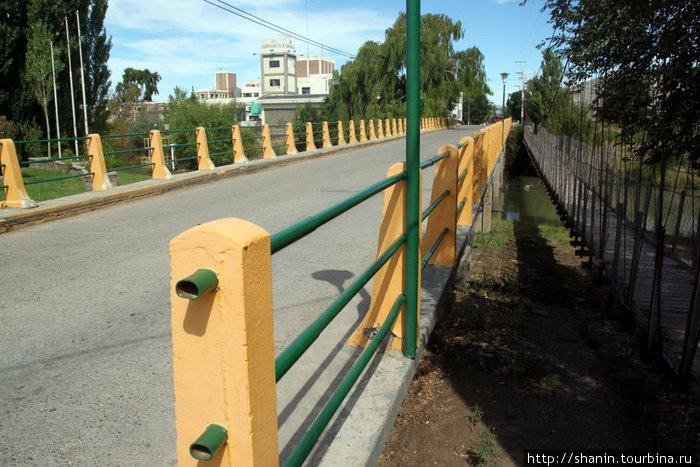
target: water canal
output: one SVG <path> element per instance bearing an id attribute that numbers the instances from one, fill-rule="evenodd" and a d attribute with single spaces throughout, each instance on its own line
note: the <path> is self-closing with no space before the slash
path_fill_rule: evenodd
<path id="1" fill-rule="evenodd" d="M 544 185 L 540 178 L 535 176 L 517 175 L 505 173 L 504 177 L 503 194 L 503 206 L 500 219 L 536 225 L 562 226 L 563 225 L 556 212 L 554 205 L 548 195 Z"/>

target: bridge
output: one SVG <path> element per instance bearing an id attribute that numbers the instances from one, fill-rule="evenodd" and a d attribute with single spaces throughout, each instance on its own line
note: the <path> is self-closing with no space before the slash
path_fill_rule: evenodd
<path id="1" fill-rule="evenodd" d="M 352 148 L 333 148 L 175 176 L 168 180 L 150 180 L 104 192 L 97 191 L 41 203 L 37 210 L 0 209 L 0 223 L 13 229 L 0 235 L 0 249 L 3 253 L 3 292 L 0 298 L 2 356 L 0 360 L 0 405 L 2 409 L 0 463 L 50 465 L 85 464 L 171 465 L 177 462 L 171 344 L 170 290 L 168 241 L 194 226 L 231 216 L 247 220 L 273 233 L 338 203 L 385 177 L 389 166 L 405 158 L 405 140 L 401 136 L 355 144 Z M 381 196 L 375 196 L 272 257 L 275 355 L 279 353 L 343 292 L 375 258 L 382 211 Z M 383 346 L 310 455 L 310 463 L 360 465 L 377 455 L 420 357 L 421 347 L 415 361 Z M 345 345 L 369 308 L 371 282 L 366 285 L 276 388 L 280 460 L 289 456 L 362 349 Z M 448 144 L 456 145 L 481 127 L 460 127 L 423 134 L 420 151 L 423 167 L 422 206 L 430 206 L 434 165 L 439 166 L 438 148 Z M 421 316 L 421 346 L 425 343 L 455 268 L 430 264 L 424 271 Z M 458 244 L 464 247 L 471 228 L 459 228 Z M 488 196 L 476 201 L 475 217 Z M 489 221 L 484 215 L 476 223 Z"/>

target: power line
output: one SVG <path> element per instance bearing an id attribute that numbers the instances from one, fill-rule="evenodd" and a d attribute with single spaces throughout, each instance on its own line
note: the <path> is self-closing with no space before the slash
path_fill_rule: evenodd
<path id="1" fill-rule="evenodd" d="M 357 56 L 332 47 L 301 35 L 282 27 L 234 6 L 222 0 L 214 0 L 218 3 L 208 0 L 203 0 L 204 2 L 266 28 L 282 34 L 287 35 L 295 39 L 308 44 L 316 46 L 342 56 L 355 60 Z"/>

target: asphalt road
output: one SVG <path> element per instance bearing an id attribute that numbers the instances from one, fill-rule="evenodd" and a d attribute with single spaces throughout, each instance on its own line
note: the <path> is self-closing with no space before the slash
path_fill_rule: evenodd
<path id="1" fill-rule="evenodd" d="M 0 242 L 0 465 L 149 465 L 175 465 L 175 442 L 171 364 L 168 241 L 193 225 L 224 217 L 239 217 L 255 223 L 273 233 L 342 200 L 383 178 L 390 164 L 405 158 L 404 139 L 180 190 L 2 234 Z M 280 351 L 374 259 L 381 208 L 381 194 L 314 232 L 311 236 L 273 256 L 276 351 Z M 422 159 L 433 157 L 441 144 L 456 144 L 460 137 L 473 133 L 475 126 L 422 135 Z M 369 285 L 346 309 L 340 326 L 351 326 L 368 306 Z M 279 404 L 281 435 L 290 405 Z M 428 171 L 423 185 L 424 207 L 431 192 Z M 346 335 L 350 328 L 336 330 L 336 335 Z"/>

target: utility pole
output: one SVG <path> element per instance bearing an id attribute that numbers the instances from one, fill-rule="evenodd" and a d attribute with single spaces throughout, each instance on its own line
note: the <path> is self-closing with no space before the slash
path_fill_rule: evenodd
<path id="1" fill-rule="evenodd" d="M 88 109 L 86 99 L 85 79 L 84 70 L 82 47 L 82 38 L 80 24 L 79 13 L 76 9 L 76 17 L 78 37 L 79 52 L 80 60 L 81 82 L 82 91 L 83 111 L 84 123 L 85 131 L 85 135 L 89 135 L 88 114 Z"/>
<path id="2" fill-rule="evenodd" d="M 64 17 L 66 30 L 67 53 L 68 59 L 69 75 L 69 79 L 71 100 L 71 104 L 73 123 L 74 140 L 75 156 L 79 156 L 79 148 L 77 138 L 77 129 L 75 107 L 74 89 L 71 59 L 71 55 L 69 35 L 69 27 L 67 17 Z"/>

